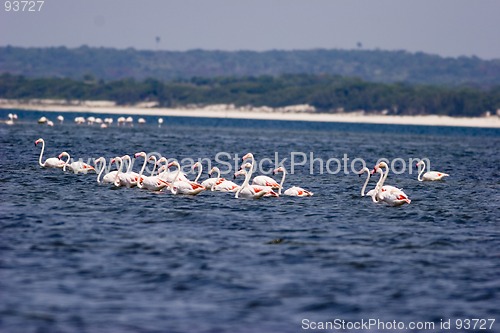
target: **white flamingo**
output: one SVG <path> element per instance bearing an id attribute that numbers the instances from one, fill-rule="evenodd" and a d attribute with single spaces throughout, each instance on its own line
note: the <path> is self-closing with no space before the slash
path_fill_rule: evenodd
<path id="1" fill-rule="evenodd" d="M 384 162 L 381 162 L 374 167 L 374 171 L 377 172 L 377 169 L 381 168 L 385 168 L 386 171 L 377 184 L 375 191 L 377 193 L 372 197 L 374 202 L 378 202 L 382 201 L 392 206 L 399 206 L 405 204 L 405 203 L 410 205 L 411 201 L 406 194 L 402 190 L 392 186 L 384 188 L 384 183 L 387 178 L 389 171 L 388 165 Z"/>
<path id="2" fill-rule="evenodd" d="M 235 198 L 246 198 L 257 199 L 261 198 L 267 194 L 272 190 L 268 187 L 263 189 L 259 189 L 255 187 L 249 185 L 250 177 L 251 179 L 252 170 L 247 171 L 246 169 L 241 169 L 234 174 L 235 178 L 240 175 L 245 175 L 245 179 L 242 185 L 238 189 L 235 194 Z"/>
<path id="3" fill-rule="evenodd" d="M 253 185 L 268 186 L 272 188 L 273 189 L 279 189 L 280 187 L 276 180 L 268 176 L 266 176 L 260 175 L 253 178 L 252 183 Z M 251 165 L 252 171 L 254 168 L 255 160 L 253 154 L 251 153 L 247 153 L 242 159 L 243 162 L 248 159 L 251 159 Z M 249 167 L 248 163 L 241 167 Z"/>
<path id="4" fill-rule="evenodd" d="M 125 165 L 125 161 L 128 161 L 128 165 L 127 169 L 125 173 L 121 173 L 119 174 L 120 180 L 121 185 L 130 188 L 137 186 L 137 184 L 141 176 L 137 173 L 132 171 L 133 164 L 129 155 L 125 155 L 121 157 L 121 159 Z"/>
<path id="5" fill-rule="evenodd" d="M 201 163 L 199 162 L 195 162 L 192 167 L 192 171 L 195 171 L 193 170 L 198 169 L 198 173 L 194 181 L 192 182 L 199 184 L 198 181 L 202 173 L 203 167 Z"/>
<path id="6" fill-rule="evenodd" d="M 158 169 L 159 175 L 160 178 L 170 183 L 173 183 L 175 179 L 176 173 L 169 170 L 168 165 L 168 159 L 164 157 L 162 157 L 157 161 L 156 165 L 160 166 L 162 162 L 166 164 Z M 179 180 L 188 182 L 190 181 L 187 176 L 183 171 L 179 175 Z"/>
<path id="7" fill-rule="evenodd" d="M 423 172 L 426 171 L 425 170 L 426 166 L 424 161 L 422 160 L 415 164 L 417 168 L 421 166 L 422 168 L 417 177 L 418 181 L 437 181 L 449 176 L 450 175 L 445 173 L 434 171 Z M 424 172 L 423 176 L 422 177 L 422 173 Z"/>
<path id="8" fill-rule="evenodd" d="M 35 146 L 37 146 L 40 142 L 42 143 L 42 147 L 39 158 L 39 165 L 43 168 L 63 168 L 65 164 L 65 162 L 59 159 L 54 157 L 46 159 L 42 164 L 42 157 L 44 152 L 45 146 L 45 141 L 41 138 L 35 141 Z"/>
<path id="9" fill-rule="evenodd" d="M 170 187 L 171 193 L 175 195 L 180 194 L 192 195 L 196 195 L 200 193 L 206 189 L 202 185 L 192 182 L 179 180 L 179 177 L 181 169 L 180 164 L 176 161 L 168 163 L 167 168 L 174 166 L 177 168 L 177 172 L 173 182 Z"/>
<path id="10" fill-rule="evenodd" d="M 102 180 L 100 180 L 101 176 L 106 168 L 106 161 L 104 157 L 100 157 L 94 161 L 94 165 L 97 166 L 100 162 L 101 166 L 99 169 L 99 172 L 97 176 L 97 183 L 101 184 L 112 184 L 116 186 L 120 186 L 119 172 L 122 167 L 122 163 L 120 163 L 119 168 L 120 169 L 116 171 L 112 171 L 103 176 Z M 117 162 L 117 158 L 110 160 L 110 164 Z M 121 158 L 119 161 L 121 162 Z"/>
<path id="11" fill-rule="evenodd" d="M 8 125 L 13 125 L 14 123 L 14 119 L 17 119 L 17 115 L 10 113 L 9 112 L 8 117 L 9 118 L 5 123 Z"/>
<path id="12" fill-rule="evenodd" d="M 240 186 L 233 182 L 220 177 L 220 171 L 218 167 L 213 167 L 209 172 L 210 177 L 215 171 L 217 173 L 216 178 L 210 178 L 203 182 L 202 185 L 204 185 L 206 189 L 210 188 L 211 191 L 230 192 L 236 192 L 239 188 Z"/>
<path id="13" fill-rule="evenodd" d="M 74 161 L 71 163 L 69 163 L 71 158 L 70 159 L 70 154 L 66 152 L 62 152 L 58 157 L 60 159 L 65 156 L 67 159 L 63 167 L 63 171 L 69 170 L 76 174 L 81 173 L 87 173 L 93 171 L 95 172 L 95 168 L 92 166 L 82 161 Z"/>
<path id="14" fill-rule="evenodd" d="M 270 196 L 277 197 L 280 195 L 279 194 L 273 191 L 273 187 L 274 186 L 271 186 L 256 184 L 252 181 L 252 185 L 248 185 L 258 191 L 263 190 L 269 190 L 265 196 Z M 241 166 L 241 169 L 248 169 L 252 171 L 253 173 L 253 165 L 247 162 Z M 257 183 L 269 183 L 271 182 L 265 180 L 265 178 L 267 178 L 272 179 L 272 178 L 265 176 L 258 176 L 253 179 L 261 177 L 259 182 L 258 180 Z M 276 184 L 278 185 L 274 188 L 279 188 L 280 184 Z"/>
<path id="15" fill-rule="evenodd" d="M 205 180 L 200 184 L 205 187 L 206 190 L 209 190 L 214 191 L 213 187 L 219 182 L 219 183 L 225 180 L 225 179 L 220 177 L 220 170 L 216 167 L 214 167 L 208 172 L 209 178 Z M 217 172 L 217 176 L 218 177 L 214 178 L 211 177 L 214 172 Z"/>
<path id="16" fill-rule="evenodd" d="M 369 191 L 365 194 L 365 190 L 367 186 L 371 176 L 372 172 L 366 167 L 365 167 L 357 174 L 361 177 L 362 174 L 366 172 L 367 173 L 367 177 L 363 186 L 361 190 L 361 196 L 364 197 L 365 195 L 368 196 L 372 197 L 373 200 L 376 193 L 376 191 L 377 187 Z M 381 181 L 383 176 L 383 172 L 381 168 L 378 168 L 376 172 L 380 174 L 380 178 L 376 185 L 378 185 L 380 181 Z M 385 184 L 386 190 L 390 188 L 386 185 Z"/>
<path id="17" fill-rule="evenodd" d="M 159 191 L 166 187 L 170 186 L 170 183 L 162 179 L 158 176 L 143 176 L 146 165 L 149 160 L 154 160 L 156 166 L 156 157 L 152 158 L 146 159 L 147 156 L 145 152 L 140 152 L 135 154 L 135 158 L 142 157 L 144 158 L 144 162 L 139 175 L 139 180 L 137 183 L 137 187 L 146 189 L 152 191 Z"/>
<path id="18" fill-rule="evenodd" d="M 311 196 L 314 194 L 313 193 L 302 188 L 300 187 L 294 186 L 290 188 L 286 190 L 285 190 L 283 194 L 287 196 L 293 196 L 306 197 Z M 273 175 L 279 172 L 282 172 L 282 177 L 281 181 L 279 185 L 279 189 L 278 194 L 281 195 L 281 193 L 285 179 L 287 173 L 285 168 L 283 167 L 278 167 L 273 171 Z"/>

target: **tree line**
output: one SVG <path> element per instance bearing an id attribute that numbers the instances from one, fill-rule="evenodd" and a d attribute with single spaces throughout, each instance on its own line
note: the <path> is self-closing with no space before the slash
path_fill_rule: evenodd
<path id="1" fill-rule="evenodd" d="M 300 104 L 308 104 L 314 106 L 319 112 L 347 112 L 363 110 L 367 112 L 379 112 L 385 110 L 386 113 L 398 115 L 422 115 L 429 114 L 459 116 L 480 116 L 487 111 L 496 112 L 500 107 L 500 85 L 485 90 L 466 86 L 452 87 L 429 85 L 418 85 L 403 83 L 382 83 L 368 82 L 360 79 L 331 75 L 291 74 L 276 76 L 219 77 L 215 78 L 197 77 L 186 80 L 176 80 L 164 82 L 154 79 L 136 80 L 131 78 L 112 81 L 100 80 L 88 75 L 82 80 L 75 80 L 67 78 L 27 78 L 19 75 L 3 74 L 0 77 L 0 98 L 15 99 L 27 99 L 40 98 L 74 100 L 111 100 L 120 105 L 128 105 L 146 101 L 154 101 L 163 107 L 184 107 L 189 105 L 232 104 L 239 106 L 258 106 L 281 107 Z"/>
<path id="2" fill-rule="evenodd" d="M 80 79 L 86 74 L 90 74 L 99 79 L 113 81 L 131 77 L 140 80 L 151 78 L 163 81 L 201 77 L 213 78 L 220 77 L 240 77 L 270 75 L 275 76 L 286 74 L 340 75 L 347 77 L 358 77 L 369 82 L 400 82 L 456 86 L 465 85 L 480 87 L 488 87 L 500 85 L 500 59 L 486 60 L 475 57 L 446 58 L 421 52 L 413 53 L 402 51 L 322 49 L 304 50 L 273 50 L 261 52 L 247 51 L 212 51 L 202 50 L 178 51 L 152 51 L 129 49 L 98 48 L 84 46 L 77 48 L 56 47 L 48 48 L 27 48 L 7 46 L 0 48 L 0 73 L 8 73 L 30 77 L 55 77 Z"/>

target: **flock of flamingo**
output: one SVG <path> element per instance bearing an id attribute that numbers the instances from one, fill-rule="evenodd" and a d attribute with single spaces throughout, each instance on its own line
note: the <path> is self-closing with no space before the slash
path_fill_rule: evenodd
<path id="1" fill-rule="evenodd" d="M 151 191 L 167 191 L 175 195 L 197 195 L 204 191 L 230 192 L 234 193 L 235 198 L 245 198 L 256 199 L 264 197 L 277 197 L 281 196 L 286 174 L 285 168 L 281 166 L 274 170 L 272 174 L 283 173 L 280 183 L 268 176 L 260 175 L 252 178 L 255 162 L 253 154 L 249 153 L 243 156 L 241 168 L 233 175 L 235 179 L 239 176 L 245 177 L 241 185 L 220 177 L 220 170 L 214 166 L 208 173 L 210 178 L 198 183 L 202 173 L 202 164 L 198 161 L 192 166 L 192 170 L 198 169 L 197 177 L 192 181 L 181 171 L 181 167 L 177 161 L 169 162 L 164 156 L 159 159 L 154 156 L 148 156 L 144 151 L 134 154 L 135 159 L 142 158 L 144 159 L 140 173 L 132 171 L 133 164 L 129 155 L 113 158 L 110 164 L 116 164 L 117 170 L 103 174 L 106 169 L 106 160 L 103 156 L 94 160 L 94 166 L 88 164 L 81 161 L 74 161 L 70 163 L 71 157 L 69 153 L 63 152 L 57 157 L 48 158 L 42 162 L 45 148 L 45 141 L 41 138 L 35 141 L 35 145 L 42 144 L 39 160 L 39 165 L 43 168 L 58 168 L 76 173 L 86 173 L 93 172 L 97 174 L 97 184 L 110 184 L 116 187 L 123 186 L 129 188 L 135 187 Z M 367 177 L 361 191 L 361 197 L 368 196 L 376 203 L 385 203 L 391 206 L 398 206 L 412 203 L 407 194 L 400 188 L 385 184 L 389 171 L 388 165 L 384 162 L 379 162 L 371 171 L 365 166 L 358 175 L 367 173 Z M 421 168 L 418 177 L 418 181 L 433 181 L 440 180 L 450 175 L 445 173 L 434 171 L 425 172 L 425 164 L 423 160 L 416 165 Z M 313 195 L 313 193 L 300 187 L 294 186 L 283 192 L 285 196 L 308 197 Z M 377 172 L 380 176 L 375 188 L 365 193 L 370 177 Z M 149 161 L 153 163 L 153 169 L 148 177 L 143 173 Z M 123 167 L 128 163 L 126 171 Z M 176 171 L 170 171 L 173 166 Z"/>
<path id="2" fill-rule="evenodd" d="M 105 118 L 103 119 L 99 117 L 90 116 L 86 118 L 81 116 L 79 116 L 74 118 L 74 122 L 78 125 L 86 124 L 91 125 L 95 124 L 101 128 L 106 128 L 112 125 L 115 120 L 111 117 Z M 134 118 L 130 116 L 126 117 L 121 116 L 117 118 L 117 126 L 128 126 L 132 127 L 134 122 Z M 45 116 L 41 116 L 37 121 L 38 124 L 45 125 L 52 127 L 54 126 L 54 122 Z M 9 113 L 8 118 L 5 122 L 6 125 L 14 125 L 18 118 L 18 114 Z M 62 125 L 65 119 L 63 115 L 58 115 L 56 120 Z M 147 123 L 144 118 L 140 117 L 136 122 L 140 125 Z M 158 118 L 158 128 L 163 124 L 163 118 Z"/>

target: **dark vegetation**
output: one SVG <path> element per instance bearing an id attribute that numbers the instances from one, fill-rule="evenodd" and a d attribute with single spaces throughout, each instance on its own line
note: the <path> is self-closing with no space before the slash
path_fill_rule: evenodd
<path id="1" fill-rule="evenodd" d="M 55 77 L 79 80 L 88 75 L 107 81 L 114 81 L 129 78 L 142 80 L 150 78 L 165 82 L 178 79 L 229 77 L 257 77 L 265 75 L 276 76 L 288 74 L 338 75 L 346 77 L 358 77 L 365 81 L 389 83 L 398 82 L 454 86 L 471 86 L 485 88 L 500 85 L 500 59 L 492 60 L 484 60 L 474 57 L 445 58 L 435 55 L 397 51 L 367 50 L 327 50 L 323 49 L 286 51 L 275 50 L 263 52 L 243 51 L 234 52 L 193 50 L 184 52 L 164 51 L 148 51 L 131 49 L 121 50 L 106 48 L 91 48 L 86 46 L 70 49 L 64 47 L 52 48 L 24 48 L 7 46 L 0 48 L 0 73 L 7 73 L 29 77 Z"/>
<path id="2" fill-rule="evenodd" d="M 378 83 L 332 75 L 294 74 L 233 77 L 219 77 L 215 78 L 199 77 L 167 81 L 163 82 L 156 79 L 135 80 L 130 78 L 111 81 L 106 81 L 87 74 L 83 80 L 76 80 L 68 78 L 27 78 L 19 75 L 4 74 L 0 75 L 0 98 L 21 99 L 44 98 L 74 100 L 112 100 L 122 105 L 154 100 L 162 107 L 176 107 L 197 104 L 203 105 L 225 103 L 240 106 L 246 105 L 279 107 L 300 104 L 309 104 L 316 107 L 318 111 L 329 112 L 365 110 L 369 112 L 386 110 L 391 114 L 437 114 L 457 116 L 478 116 L 487 111 L 495 111 L 500 108 L 500 86 L 485 89 L 463 86 L 442 86 L 401 83 Z"/>

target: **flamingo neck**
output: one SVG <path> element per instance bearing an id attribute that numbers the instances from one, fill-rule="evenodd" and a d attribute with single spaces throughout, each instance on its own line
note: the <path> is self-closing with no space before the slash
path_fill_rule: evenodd
<path id="1" fill-rule="evenodd" d="M 119 175 L 121 171 L 122 173 L 123 163 L 123 162 L 121 158 L 117 157 L 116 159 L 115 157 L 116 162 L 118 165 L 118 170 L 115 176 L 114 185 L 118 187 L 119 185 L 120 187 L 120 180 Z"/>
<path id="2" fill-rule="evenodd" d="M 212 183 L 211 187 L 211 191 L 215 191 L 214 187 L 215 189 L 216 182 L 217 184 L 220 178 L 220 170 L 216 167 L 213 168 L 213 169 L 216 173 L 216 181 Z"/>
<path id="3" fill-rule="evenodd" d="M 137 187 L 141 188 L 142 190 L 143 186 L 142 178 L 147 162 L 147 156 L 143 156 L 144 158 L 143 166 L 142 167 L 139 174 L 139 178 L 137 182 Z"/>
<path id="4" fill-rule="evenodd" d="M 170 189 L 172 194 L 177 194 L 178 191 L 176 187 L 175 188 L 175 183 L 176 183 L 180 174 L 180 165 L 178 164 L 173 164 L 177 167 L 177 171 L 175 175 L 174 180 L 171 185 Z"/>
<path id="5" fill-rule="evenodd" d="M 248 171 L 245 170 L 245 179 L 243 183 L 237 191 L 235 195 L 235 198 L 237 198 L 239 197 L 239 193 L 246 187 L 248 187 L 249 183 L 252 173 L 252 169 L 251 169 Z"/>
<path id="6" fill-rule="evenodd" d="M 424 173 L 426 165 L 425 166 L 425 162 L 422 161 L 422 168 L 418 175 L 418 178 L 417 176 L 418 181 L 423 181 L 422 176 L 423 172 Z"/>
<path id="7" fill-rule="evenodd" d="M 125 155 L 122 159 L 123 163 L 126 159 L 128 162 L 128 166 L 126 172 L 126 173 L 130 173 L 132 169 L 133 165 L 132 166 L 132 161 L 129 155 Z"/>
<path id="8" fill-rule="evenodd" d="M 153 176 L 156 169 L 156 166 L 157 160 L 155 156 L 150 156 L 152 157 L 154 161 L 154 165 L 150 175 L 151 177 Z"/>
<path id="9" fill-rule="evenodd" d="M 361 190 L 361 196 L 364 197 L 365 195 L 365 191 L 371 176 L 370 175 L 370 171 L 369 169 L 365 167 L 362 171 L 367 173 L 367 177 L 363 186 Z"/>
<path id="10" fill-rule="evenodd" d="M 194 181 L 196 183 L 197 183 L 202 173 L 202 166 L 200 162 L 199 166 L 199 170 L 197 176 Z"/>
<path id="11" fill-rule="evenodd" d="M 42 167 L 46 166 L 45 165 L 45 161 L 43 164 L 42 161 L 42 157 L 44 152 L 45 144 L 44 140 L 40 141 L 42 142 L 42 147 L 39 158 L 39 165 Z"/>
<path id="12" fill-rule="evenodd" d="M 66 153 L 66 152 L 62 155 L 67 157 L 67 159 L 64 164 L 63 167 L 63 171 L 66 171 L 67 166 L 68 166 L 70 161 L 70 157 L 69 153 Z"/>
<path id="13" fill-rule="evenodd" d="M 390 170 L 386 167 L 383 167 L 386 169 L 385 172 L 381 171 L 381 176 L 376 186 L 375 191 L 375 195 L 372 197 L 374 202 L 378 202 L 380 198 L 378 198 L 378 196 L 388 175 L 389 171 Z M 381 168 L 378 169 L 381 170 Z"/>
<path id="14" fill-rule="evenodd" d="M 282 178 L 281 180 L 279 189 L 278 194 L 281 195 L 282 190 L 286 175 L 286 172 L 284 168 L 282 174 Z"/>
<path id="15" fill-rule="evenodd" d="M 100 162 L 102 165 L 102 167 L 101 167 L 99 172 L 97 176 L 97 183 L 101 184 L 100 178 L 105 169 L 106 165 L 106 160 L 104 158 L 100 158 L 95 162 Z"/>

